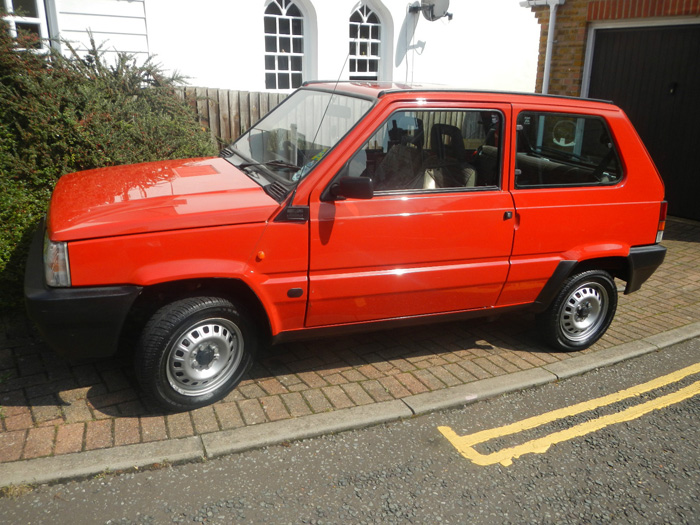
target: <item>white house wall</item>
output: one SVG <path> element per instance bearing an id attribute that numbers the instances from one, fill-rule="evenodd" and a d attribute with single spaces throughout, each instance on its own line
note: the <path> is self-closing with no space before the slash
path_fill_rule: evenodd
<path id="1" fill-rule="evenodd" d="M 415 33 L 404 60 L 395 66 L 394 81 L 430 81 L 479 89 L 530 91 L 535 89 L 540 32 L 540 27 L 530 11 L 519 6 L 519 2 L 508 0 L 452 0 L 449 11 L 455 14 L 451 22 L 444 18 L 431 23 L 421 16 L 417 24 Z"/>
<path id="2" fill-rule="evenodd" d="M 408 13 L 409 2 L 401 0 L 295 0 L 305 16 L 305 64 L 304 79 L 348 79 L 348 63 L 349 16 L 361 5 L 366 4 L 379 16 L 382 23 L 381 80 L 440 83 L 474 88 L 527 91 L 534 91 L 539 41 L 539 26 L 529 9 L 520 8 L 518 0 L 452 0 L 449 11 L 454 15 L 451 21 L 445 18 L 431 23 L 419 14 Z M 263 0 L 90 0 L 53 0 L 61 37 L 84 44 L 87 40 L 86 29 L 91 29 L 97 42 L 104 42 L 106 50 L 117 50 L 144 55 L 150 52 L 167 70 L 175 70 L 187 76 L 191 85 L 255 91 L 265 91 L 263 16 L 267 2 Z"/>
<path id="3" fill-rule="evenodd" d="M 539 26 L 529 10 L 521 8 L 517 0 L 452 0 L 450 7 L 454 19 L 429 22 L 419 14 L 409 14 L 407 0 L 371 0 L 366 2 L 382 19 L 384 51 L 381 78 L 385 80 L 440 83 L 475 88 L 528 91 L 534 91 L 539 40 Z M 263 20 L 266 1 L 220 0 L 145 0 L 150 50 L 167 69 L 175 69 L 188 76 L 192 85 L 256 91 L 264 91 L 264 53 Z M 350 15 L 361 3 L 356 0 L 298 0 L 297 4 L 307 17 L 306 24 L 317 27 L 315 33 L 307 37 L 305 46 L 314 48 L 316 57 L 307 53 L 305 60 L 311 61 L 312 78 L 328 79 L 347 78 L 348 24 Z"/>

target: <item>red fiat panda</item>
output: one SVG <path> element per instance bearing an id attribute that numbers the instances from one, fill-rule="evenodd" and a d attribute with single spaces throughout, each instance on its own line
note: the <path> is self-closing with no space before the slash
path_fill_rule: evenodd
<path id="1" fill-rule="evenodd" d="M 349 330 L 385 327 L 425 319 L 446 320 L 522 308 L 535 309 L 542 336 L 555 350 L 581 350 L 599 339 L 611 323 L 618 301 L 613 277 L 626 281 L 625 293 L 635 292 L 663 261 L 666 249 L 660 246 L 666 212 L 663 184 L 645 148 L 624 113 L 611 103 L 570 98 L 466 91 L 423 86 L 359 83 L 311 83 L 302 87 L 215 158 L 169 161 L 92 170 L 63 176 L 55 188 L 45 226 L 38 231 L 27 268 L 25 288 L 28 310 L 49 343 L 66 356 L 106 356 L 114 354 L 132 327 L 140 334 L 134 349 L 136 374 L 144 390 L 165 409 L 186 410 L 212 403 L 232 391 L 250 365 L 258 344 Z"/>

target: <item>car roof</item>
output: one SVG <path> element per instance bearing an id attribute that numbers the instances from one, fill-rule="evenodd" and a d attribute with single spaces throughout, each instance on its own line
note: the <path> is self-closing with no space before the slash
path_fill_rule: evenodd
<path id="1" fill-rule="evenodd" d="M 550 103 L 563 106 L 598 104 L 612 105 L 612 101 L 557 95 L 548 95 L 535 93 L 481 90 L 476 90 L 436 84 L 422 83 L 403 83 L 372 81 L 308 81 L 303 84 L 303 88 L 341 93 L 376 100 L 390 95 L 432 93 L 475 95 L 481 99 L 486 95 L 494 102 L 503 102 L 507 103 L 520 102 L 541 103 L 546 100 Z"/>

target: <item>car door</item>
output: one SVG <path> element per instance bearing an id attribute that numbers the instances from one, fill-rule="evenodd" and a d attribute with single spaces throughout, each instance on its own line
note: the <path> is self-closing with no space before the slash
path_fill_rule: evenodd
<path id="1" fill-rule="evenodd" d="M 501 127 L 508 112 L 507 105 L 494 105 L 485 109 L 480 107 L 444 110 L 406 107 L 394 111 L 367 139 L 348 161 L 344 174 L 353 177 L 371 177 L 376 191 L 371 199 L 320 200 L 312 198 L 310 204 L 310 236 L 309 295 L 306 326 L 313 327 L 460 311 L 493 307 L 507 278 L 514 231 L 513 204 L 510 193 L 502 189 L 501 176 L 503 166 L 502 153 L 507 145 L 501 144 Z"/>

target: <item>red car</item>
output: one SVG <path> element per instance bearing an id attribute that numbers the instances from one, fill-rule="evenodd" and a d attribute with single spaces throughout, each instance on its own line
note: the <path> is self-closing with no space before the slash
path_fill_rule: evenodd
<path id="1" fill-rule="evenodd" d="M 660 246 L 666 215 L 663 184 L 646 150 L 623 111 L 607 102 L 523 94 L 472 92 L 443 88 L 364 83 L 309 83 L 294 93 L 216 158 L 169 161 L 91 170 L 63 176 L 54 191 L 46 224 L 37 234 L 27 267 L 25 289 L 28 310 L 49 343 L 67 356 L 109 356 L 137 333 L 134 351 L 137 376 L 144 389 L 164 408 L 181 411 L 209 404 L 225 396 L 241 380 L 259 345 L 346 331 L 484 315 L 525 307 L 536 311 L 541 334 L 558 351 L 585 349 L 604 334 L 615 314 L 618 293 L 613 278 L 626 281 L 625 293 L 635 292 L 663 261 L 666 249 Z"/>

